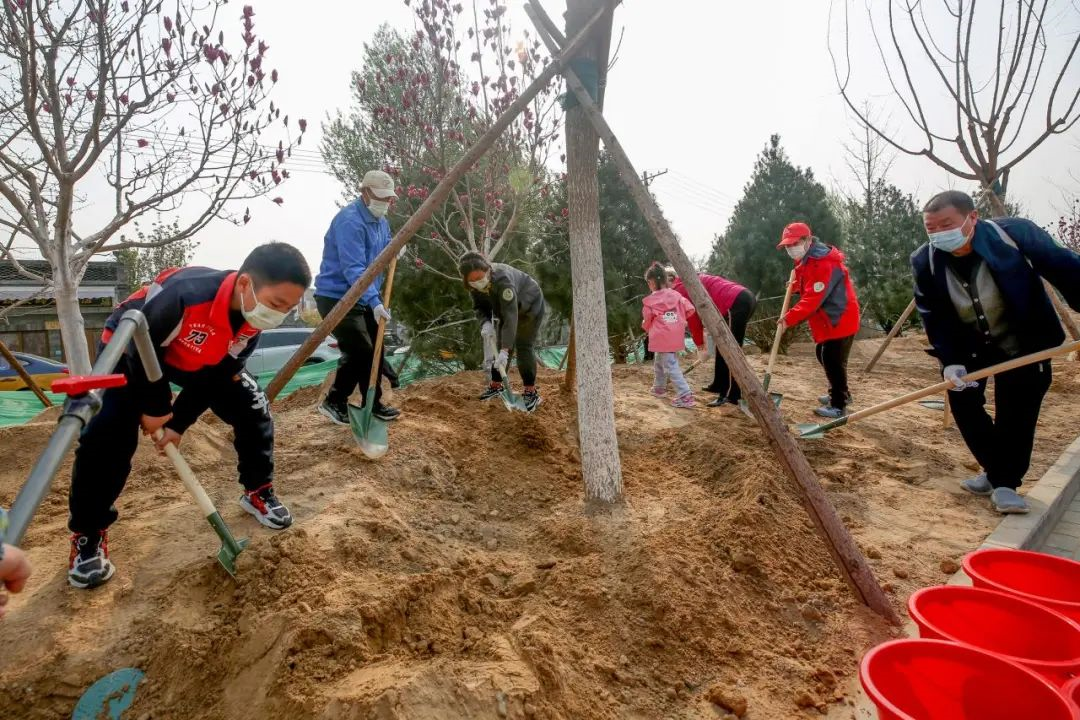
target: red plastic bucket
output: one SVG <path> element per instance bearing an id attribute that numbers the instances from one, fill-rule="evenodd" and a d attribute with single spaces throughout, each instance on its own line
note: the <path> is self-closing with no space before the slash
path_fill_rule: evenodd
<path id="1" fill-rule="evenodd" d="M 1080 714 L 1080 678 L 1076 678 L 1065 685 L 1062 690 L 1066 697 L 1071 701 L 1074 706 L 1074 712 Z"/>
<path id="2" fill-rule="evenodd" d="M 887 642 L 874 648 L 865 655 L 860 666 L 860 680 L 865 691 L 877 707 L 879 720 L 1080 720 L 1080 714 L 1049 681 L 1024 667 L 1000 657 L 966 645 L 941 640 L 903 639 Z"/>
<path id="3" fill-rule="evenodd" d="M 1063 614 L 1075 621 L 1080 622 L 1080 563 L 1067 559 L 1035 552 L 1003 549 L 984 549 L 968 554 L 963 560 L 963 568 L 975 586 L 1005 592 L 1044 606 Z"/>
<path id="4" fill-rule="evenodd" d="M 940 586 L 919 590 L 910 597 L 908 603 L 910 617 L 918 625 L 921 637 L 959 642 L 1003 657 L 1039 673 L 1057 685 L 1063 685 L 1080 672 L 1080 626 L 1068 618 L 1043 606 L 1006 593 L 980 588 L 953 586 Z"/>

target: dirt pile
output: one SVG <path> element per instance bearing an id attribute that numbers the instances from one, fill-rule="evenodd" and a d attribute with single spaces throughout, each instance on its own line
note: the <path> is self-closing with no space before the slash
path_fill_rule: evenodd
<path id="1" fill-rule="evenodd" d="M 571 399 L 557 389 L 556 374 L 542 375 L 545 403 L 536 416 L 510 415 L 499 405 L 475 401 L 480 376 L 468 374 L 418 385 L 396 395 L 404 415 L 391 429 L 391 451 L 379 464 L 365 460 L 348 434 L 313 413 L 317 390 L 300 391 L 277 407 L 277 487 L 298 521 L 279 535 L 257 527 L 240 509 L 229 429 L 215 419 L 202 420 L 186 435 L 182 450 L 237 535 L 252 537 L 234 583 L 213 562 L 216 540 L 164 460 L 141 448 L 109 542 L 118 575 L 106 587 L 85 594 L 66 587 L 66 467 L 27 537 L 37 575 L 2 627 L 5 651 L 0 658 L 0 717 L 65 718 L 84 688 L 109 671 L 130 665 L 146 671 L 130 717 L 234 719 L 272 716 L 338 719 L 471 718 L 671 718 L 849 716 L 846 693 L 860 653 L 890 631 L 852 600 L 754 424 L 733 409 L 677 411 L 649 396 L 647 368 L 617 368 L 616 406 L 628 503 L 611 514 L 585 515 Z M 971 548 L 995 521 L 988 509 L 954 490 L 970 461 L 955 430 L 941 431 L 941 415 L 916 406 L 842 430 L 806 447 L 828 490 L 899 606 L 913 588 L 945 579 L 941 566 Z M 856 400 L 862 407 L 934 380 L 918 339 L 902 339 L 873 375 L 856 383 Z M 47 439 L 51 421 L 1 430 L 0 503 L 9 503 Z M 1080 387 L 1080 370 L 1062 368 L 1047 406 L 1032 478 L 1044 469 L 1076 430 L 1059 425 Z M 823 381 L 806 348 L 797 348 L 773 377 L 792 421 L 805 420 Z"/>

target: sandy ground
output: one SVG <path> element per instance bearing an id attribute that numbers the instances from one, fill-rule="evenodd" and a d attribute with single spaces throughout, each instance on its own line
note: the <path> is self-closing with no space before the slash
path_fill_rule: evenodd
<path id="1" fill-rule="evenodd" d="M 750 718 L 851 717 L 850 687 L 861 652 L 895 632 L 853 601 L 753 422 L 733 408 L 675 410 L 648 394 L 648 368 L 615 369 L 618 417 L 627 505 L 609 514 L 584 513 L 571 398 L 559 392 L 554 372 L 541 376 L 546 401 L 536 416 L 509 415 L 500 404 L 474 401 L 482 382 L 476 373 L 419 384 L 393 398 L 405 412 L 391 430 L 391 452 L 377 464 L 364 459 L 347 431 L 313 413 L 317 390 L 300 391 L 277 407 L 278 489 L 298 520 L 291 530 L 276 534 L 257 526 L 239 507 L 229 428 L 212 419 L 200 422 L 186 436 L 182 450 L 236 533 L 252 539 L 234 583 L 212 560 L 218 543 L 164 460 L 142 447 L 109 539 L 117 576 L 104 588 L 85 593 L 66 586 L 66 466 L 26 538 L 36 575 L 0 628 L 0 718 L 64 718 L 87 686 L 113 669 L 132 665 L 147 672 L 128 718 L 225 718 L 281 717 L 338 719 L 563 718 Z M 899 609 L 915 588 L 941 582 L 998 521 L 985 501 L 961 494 L 956 483 L 975 468 L 955 429 L 942 429 L 942 414 L 913 404 L 803 444 L 825 487 Z M 870 377 L 859 372 L 875 343 L 858 343 L 851 362 L 856 407 L 867 406 L 937 380 L 921 337 L 898 340 Z M 1080 363 L 1057 363 L 1055 385 L 1044 407 L 1030 479 L 1039 477 L 1077 433 Z M 783 412 L 793 422 L 806 422 L 825 383 L 808 347 L 800 346 L 780 362 L 771 388 L 784 393 Z M 0 503 L 9 504 L 52 429 L 44 422 L 1 430 Z M 711 368 L 702 367 L 691 379 L 700 386 Z"/>

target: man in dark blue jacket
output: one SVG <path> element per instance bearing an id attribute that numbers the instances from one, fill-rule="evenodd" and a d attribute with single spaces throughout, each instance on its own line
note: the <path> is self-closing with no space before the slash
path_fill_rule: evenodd
<path id="1" fill-rule="evenodd" d="M 1056 288 L 1072 308 L 1080 311 L 1080 255 L 1055 243 L 1047 233 L 1029 220 L 1014 218 L 980 221 L 971 197 L 957 190 L 936 194 L 924 208 L 924 223 L 930 240 L 911 255 L 917 305 L 934 352 L 943 368 L 943 377 L 956 385 L 950 395 L 950 403 L 959 431 L 984 472 L 963 482 L 961 487 L 974 494 L 991 497 L 993 508 L 1002 513 L 1027 513 L 1027 503 L 1016 493 L 1029 466 L 1041 403 L 1051 383 L 1051 361 L 1024 366 L 995 376 L 995 419 L 984 410 L 986 380 L 967 384 L 960 379 L 967 373 L 1020 356 L 1058 346 L 1066 339 L 1060 321 L 1043 283 L 1043 278 Z"/>
<path id="2" fill-rule="evenodd" d="M 338 212 L 326 234 L 320 271 L 315 280 L 315 301 L 320 314 L 325 317 L 391 241 L 389 225 L 385 215 L 396 199 L 394 181 L 386 172 L 374 170 L 366 173 L 361 184 L 361 197 Z M 342 353 L 333 385 L 319 408 L 319 412 L 338 425 L 349 425 L 347 403 L 354 390 L 359 389 L 361 399 L 367 393 L 380 318 L 388 323 L 391 317 L 381 298 L 382 277 L 378 276 L 368 287 L 358 302 L 332 332 Z M 401 413 L 397 409 L 384 405 L 381 400 L 381 384 L 377 383 L 374 399 L 373 415 L 385 421 L 394 420 Z"/>

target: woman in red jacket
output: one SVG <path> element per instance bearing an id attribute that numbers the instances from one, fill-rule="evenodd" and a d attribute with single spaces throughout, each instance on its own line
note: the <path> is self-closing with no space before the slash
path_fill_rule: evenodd
<path id="1" fill-rule="evenodd" d="M 857 298 L 842 252 L 813 236 L 810 228 L 806 223 L 796 222 L 788 225 L 784 230 L 778 248 L 783 248 L 795 262 L 795 290 L 801 298 L 781 320 L 785 330 L 807 320 L 816 346 L 816 356 L 825 371 L 829 384 L 828 404 L 823 403 L 815 412 L 821 417 L 836 418 L 844 416 L 850 399 L 847 377 L 847 362 L 854 339 L 860 327 L 860 312 Z"/>
<path id="2" fill-rule="evenodd" d="M 748 323 L 756 308 L 757 302 L 755 295 L 745 287 L 720 276 L 699 274 L 699 278 L 719 312 L 726 322 L 740 347 L 743 343 Z M 738 405 L 742 392 L 718 350 L 715 356 L 714 377 L 712 383 L 703 389 L 707 392 L 717 393 L 719 397 L 708 403 L 708 407 L 718 407 L 727 403 Z M 699 314 L 695 313 L 687 320 L 693 340 L 701 353 L 706 348 L 703 325 Z M 672 282 L 671 288 L 690 301 L 689 293 L 673 269 L 669 267 L 668 272 Z"/>

